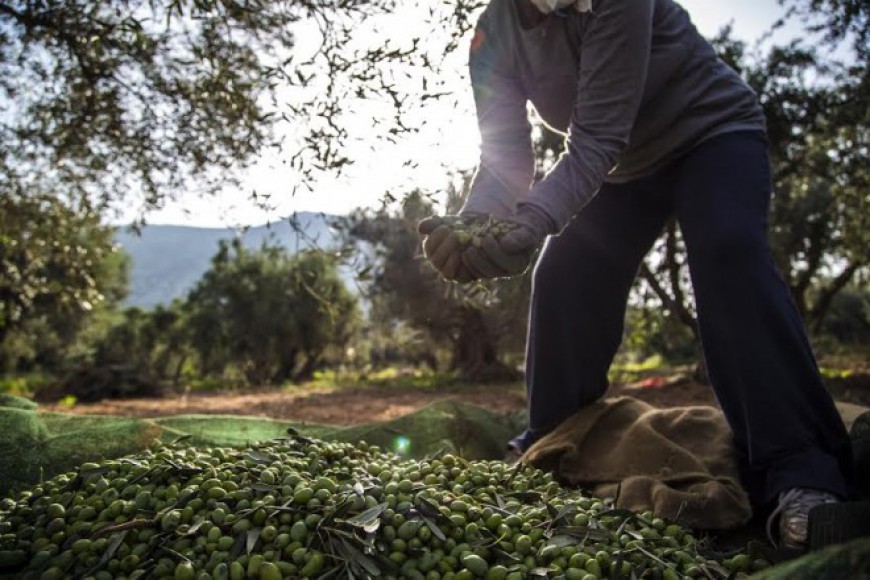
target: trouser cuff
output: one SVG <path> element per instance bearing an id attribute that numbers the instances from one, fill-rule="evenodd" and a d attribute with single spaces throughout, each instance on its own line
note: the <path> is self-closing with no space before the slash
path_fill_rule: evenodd
<path id="1" fill-rule="evenodd" d="M 807 488 L 821 490 L 835 495 L 843 499 L 851 499 L 851 490 L 843 474 L 841 465 L 835 457 L 819 449 L 809 449 L 776 461 L 765 469 L 758 469 L 749 474 L 749 480 L 745 482 L 753 502 L 759 505 L 767 505 L 775 501 L 780 493 L 791 488 Z"/>

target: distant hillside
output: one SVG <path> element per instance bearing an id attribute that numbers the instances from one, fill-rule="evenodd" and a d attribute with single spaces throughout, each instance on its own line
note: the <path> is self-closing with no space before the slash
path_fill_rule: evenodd
<path id="1" fill-rule="evenodd" d="M 139 235 L 120 227 L 115 238 L 132 259 L 131 269 L 130 292 L 126 301 L 126 305 L 150 308 L 159 304 L 168 304 L 176 298 L 183 298 L 208 269 L 212 256 L 217 252 L 219 240 L 230 240 L 238 236 L 238 231 L 230 228 L 205 228 L 164 225 L 149 225 L 144 227 Z M 268 239 L 293 251 L 310 247 L 307 239 L 316 240 L 319 247 L 328 248 L 337 242 L 327 223 L 329 216 L 311 213 L 301 213 L 297 215 L 297 224 L 304 236 L 286 221 L 248 229 L 242 236 L 245 247 L 257 248 Z M 351 272 L 343 271 L 342 275 L 349 289 L 353 289 Z"/>

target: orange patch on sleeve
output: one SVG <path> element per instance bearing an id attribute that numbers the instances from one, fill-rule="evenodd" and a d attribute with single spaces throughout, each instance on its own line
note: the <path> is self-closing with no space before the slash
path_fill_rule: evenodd
<path id="1" fill-rule="evenodd" d="M 483 43 L 485 38 L 485 34 L 483 30 L 479 28 L 476 28 L 470 44 L 470 51 L 475 52 L 481 47 Z"/>

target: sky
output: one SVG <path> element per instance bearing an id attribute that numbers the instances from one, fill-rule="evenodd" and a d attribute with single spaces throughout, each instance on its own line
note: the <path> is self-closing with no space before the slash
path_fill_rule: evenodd
<path id="1" fill-rule="evenodd" d="M 355 162 L 340 178 L 326 176 L 310 186 L 312 190 L 300 186 L 299 180 L 280 154 L 267 152 L 244 174 L 242 190 L 228 191 L 216 197 L 200 198 L 193 194 L 183 196 L 146 216 L 147 223 L 213 227 L 253 226 L 277 221 L 296 212 L 306 211 L 342 214 L 359 207 L 374 207 L 379 205 L 385 193 L 409 191 L 409 183 L 431 193 L 443 190 L 449 178 L 448 168 L 473 170 L 477 159 L 479 140 L 465 68 L 463 51 L 457 51 L 456 61 L 451 63 L 455 71 L 451 83 L 456 99 L 429 101 L 422 113 L 431 121 L 427 129 L 392 146 L 381 144 L 377 150 L 362 145 L 352 151 Z M 785 11 L 776 0 L 681 0 L 702 34 L 712 36 L 729 23 L 733 24 L 735 37 L 750 42 L 760 37 Z M 359 113 L 351 122 L 351 131 L 359 134 L 363 143 L 372 117 L 361 107 Z M 250 200 L 251 191 L 270 196 L 274 209 L 269 211 L 258 210 Z M 394 25 L 405 31 L 414 31 L 418 24 L 411 14 L 398 14 Z M 314 41 L 309 31 L 299 29 L 297 48 L 301 50 Z M 118 223 L 130 222 L 133 211 L 121 210 Z M 418 165 L 410 168 L 403 164 L 409 152 L 413 153 Z M 796 34 L 795 30 L 787 30 L 783 34 Z"/>

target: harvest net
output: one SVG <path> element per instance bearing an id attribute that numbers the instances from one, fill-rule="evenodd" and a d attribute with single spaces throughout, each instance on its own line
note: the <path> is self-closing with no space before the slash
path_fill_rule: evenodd
<path id="1" fill-rule="evenodd" d="M 545 577 L 589 579 L 603 577 L 674 578 L 695 577 L 740 578 L 767 566 L 757 545 L 729 554 L 718 553 L 690 530 L 652 514 L 614 508 L 613 502 L 558 485 L 550 475 L 530 467 L 516 470 L 499 461 L 476 461 L 501 457 L 504 443 L 519 428 L 520 419 L 455 401 L 443 401 L 394 421 L 346 428 L 229 416 L 177 416 L 153 420 L 40 413 L 30 401 L 5 397 L 0 408 L 0 485 L 3 495 L 28 490 L 0 506 L 0 578 L 125 577 L 129 576 L 193 578 L 208 572 L 214 577 L 307 578 L 520 578 Z M 767 580 L 814 578 L 867 578 L 870 539 L 864 538 L 767 569 L 758 577 Z M 866 443 L 870 424 L 866 415 L 853 431 L 857 444 Z"/>
<path id="2" fill-rule="evenodd" d="M 504 455 L 506 441 L 520 429 L 520 417 L 504 415 L 458 401 L 442 401 L 392 421 L 348 427 L 293 423 L 263 418 L 216 415 L 186 415 L 149 419 L 77 415 L 39 412 L 35 405 L 25 399 L 6 397 L 0 405 L 0 495 L 25 488 L 58 474 L 70 471 L 83 463 L 115 458 L 139 452 L 160 443 L 184 442 L 194 446 L 236 446 L 283 437 L 291 430 L 302 434 L 328 440 L 355 443 L 363 440 L 406 457 L 421 458 L 437 453 L 454 453 L 469 459 L 496 459 Z"/>

